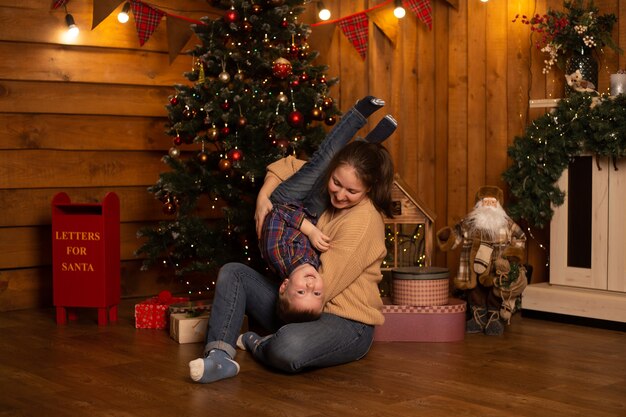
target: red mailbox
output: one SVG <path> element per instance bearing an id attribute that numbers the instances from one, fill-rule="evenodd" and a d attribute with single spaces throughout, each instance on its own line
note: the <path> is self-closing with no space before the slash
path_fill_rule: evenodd
<path id="1" fill-rule="evenodd" d="M 98 325 L 106 325 L 108 320 L 117 322 L 117 308 L 120 298 L 120 206 L 118 197 L 114 192 L 107 193 L 101 203 L 72 204 L 68 195 L 62 192 L 55 195 L 52 201 L 52 226 L 53 294 L 57 324 L 66 324 L 66 307 L 87 307 L 98 308 Z"/>

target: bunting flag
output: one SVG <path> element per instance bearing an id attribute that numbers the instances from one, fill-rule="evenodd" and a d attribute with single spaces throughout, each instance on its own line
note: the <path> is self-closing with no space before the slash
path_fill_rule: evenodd
<path id="1" fill-rule="evenodd" d="M 138 35 L 140 46 L 143 46 L 146 41 L 147 41 L 158 26 L 165 13 L 162 11 L 142 2 L 131 1 L 131 5 Z"/>
<path id="2" fill-rule="evenodd" d="M 357 50 L 360 56 L 364 59 L 366 55 L 368 43 L 368 14 L 371 14 L 372 20 L 391 41 L 395 45 L 397 38 L 397 22 L 395 18 L 391 19 L 388 12 L 384 15 L 380 9 L 386 6 L 393 4 L 394 0 L 387 0 L 361 12 L 335 20 L 319 22 L 310 25 L 313 27 L 317 27 L 328 24 L 338 24 L 344 34 L 350 41 Z M 411 11 L 424 23 L 432 30 L 432 11 L 431 0 L 402 0 L 403 7 L 407 8 Z M 454 1 L 448 3 L 454 6 Z"/>
<path id="3" fill-rule="evenodd" d="M 396 17 L 391 13 L 386 10 L 382 9 L 377 9 L 379 10 L 372 11 L 369 16 L 372 21 L 390 41 L 394 47 L 397 42 L 398 32 L 399 26 Z"/>
<path id="4" fill-rule="evenodd" d="M 92 25 L 92 30 L 114 11 L 124 0 L 94 0 L 93 6 Z"/>
<path id="5" fill-rule="evenodd" d="M 191 29 L 190 22 L 185 19 L 172 16 L 167 16 L 167 31 L 169 59 L 170 64 L 173 62 L 194 32 Z"/>
<path id="6" fill-rule="evenodd" d="M 344 34 L 351 42 L 363 60 L 365 58 L 368 44 L 368 34 L 369 20 L 366 13 L 359 13 L 340 20 L 339 25 Z"/>
<path id="7" fill-rule="evenodd" d="M 51 7 L 53 9 L 57 9 L 57 8 L 65 6 L 68 2 L 70 0 L 53 0 Z"/>
<path id="8" fill-rule="evenodd" d="M 408 7 L 421 21 L 427 25 L 430 30 L 432 30 L 432 9 L 430 0 L 403 0 L 403 5 Z"/>

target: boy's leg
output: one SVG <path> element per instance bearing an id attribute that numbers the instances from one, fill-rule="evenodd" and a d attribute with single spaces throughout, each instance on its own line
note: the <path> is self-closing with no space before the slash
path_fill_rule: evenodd
<path id="1" fill-rule="evenodd" d="M 240 332 L 246 310 L 263 327 L 270 331 L 275 331 L 280 325 L 275 312 L 275 306 L 279 284 L 272 281 L 246 265 L 237 263 L 228 263 L 221 268 L 218 277 L 208 327 L 204 356 L 189 363 L 191 377 L 195 382 L 207 383 L 235 376 L 239 370 L 239 366 L 234 360 L 236 353 L 236 342 Z"/>
<path id="2" fill-rule="evenodd" d="M 335 315 L 324 313 L 318 320 L 302 323 L 293 323 L 283 326 L 274 334 L 269 337 L 260 338 L 254 337 L 249 340 L 241 340 L 246 348 L 255 358 L 265 365 L 290 373 L 295 373 L 308 369 L 333 366 L 354 361 L 362 358 L 369 350 L 373 341 L 374 327 L 369 325 L 342 318 Z M 251 335 L 247 333 L 244 337 Z"/>
<path id="3" fill-rule="evenodd" d="M 314 187 L 319 178 L 323 175 L 333 156 L 350 141 L 355 134 L 366 124 L 366 118 L 361 112 L 369 115 L 384 105 L 382 100 L 369 96 L 360 100 L 354 107 L 344 114 L 339 123 L 331 130 L 307 163 L 297 172 L 275 189 L 270 198 L 273 203 L 302 203 L 311 193 L 315 192 Z M 319 215 L 323 209 L 307 207 L 314 215 Z"/>

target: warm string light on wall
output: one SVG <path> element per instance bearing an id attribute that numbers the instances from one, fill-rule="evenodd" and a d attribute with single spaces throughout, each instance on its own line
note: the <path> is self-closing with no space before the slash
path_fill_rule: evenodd
<path id="1" fill-rule="evenodd" d="M 403 6 L 402 4 L 402 0 L 395 0 L 394 3 L 394 9 L 393 13 L 396 18 L 401 19 L 405 17 L 406 15 L 406 11 Z"/>
<path id="2" fill-rule="evenodd" d="M 68 12 L 67 7 L 68 6 L 64 5 L 65 13 L 66 13 L 65 18 L 66 23 L 68 27 L 67 34 L 67 35 L 70 39 L 74 39 L 78 36 L 79 32 L 79 29 L 75 22 L 75 21 L 72 15 Z"/>
<path id="3" fill-rule="evenodd" d="M 130 17 L 129 16 L 130 6 L 131 8 L 130 2 L 127 1 L 124 5 L 119 14 L 118 12 L 117 18 L 120 23 L 124 24 L 128 22 Z"/>
<path id="4" fill-rule="evenodd" d="M 323 2 L 318 0 L 317 4 L 319 12 L 318 11 L 318 16 L 322 21 L 326 21 L 330 19 L 331 15 L 331 14 L 330 10 L 325 7 Z"/>

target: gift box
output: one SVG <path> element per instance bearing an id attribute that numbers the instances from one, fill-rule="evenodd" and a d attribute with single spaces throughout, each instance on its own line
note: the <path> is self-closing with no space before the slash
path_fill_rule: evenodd
<path id="1" fill-rule="evenodd" d="M 174 297 L 167 291 L 162 291 L 158 296 L 147 299 L 135 305 L 135 327 L 138 328 L 161 329 L 166 329 L 168 324 L 169 314 L 169 307 L 171 304 L 189 301 L 189 298 L 185 297 Z"/>
<path id="2" fill-rule="evenodd" d="M 191 315 L 200 315 L 211 310 L 212 304 L 212 300 L 195 300 L 191 301 L 176 303 L 169 305 L 169 311 L 170 315 L 172 314 L 185 313 Z"/>
<path id="3" fill-rule="evenodd" d="M 170 337 L 181 344 L 188 343 L 194 343 L 203 342 L 205 339 L 208 325 L 209 315 L 208 311 L 198 316 L 190 316 L 185 313 L 175 313 L 170 315 Z"/>
<path id="4" fill-rule="evenodd" d="M 188 343 L 194 343 L 205 342 L 206 334 L 208 327 L 208 322 L 210 315 L 210 311 L 205 311 L 200 315 L 195 315 L 192 313 L 175 313 L 170 315 L 170 337 L 181 344 Z M 248 331 L 248 321 L 247 316 L 244 316 L 244 320 L 239 333 L 243 333 Z"/>
<path id="5" fill-rule="evenodd" d="M 466 311 L 466 301 L 451 297 L 445 305 L 429 306 L 383 305 L 382 312 L 385 317 L 384 325 L 375 326 L 374 341 L 397 342 L 451 342 L 464 340 L 465 331 Z"/>
<path id="6" fill-rule="evenodd" d="M 448 302 L 449 290 L 448 269 L 436 267 L 405 267 L 392 269 L 392 296 L 393 304 L 411 306 L 431 306 L 444 305 Z"/>

